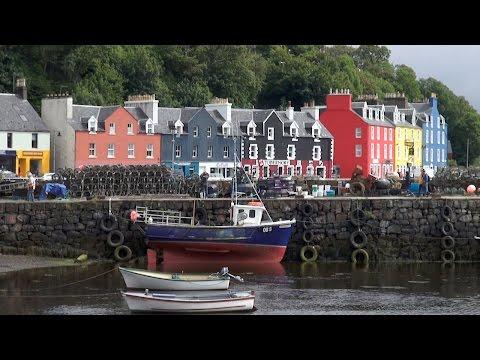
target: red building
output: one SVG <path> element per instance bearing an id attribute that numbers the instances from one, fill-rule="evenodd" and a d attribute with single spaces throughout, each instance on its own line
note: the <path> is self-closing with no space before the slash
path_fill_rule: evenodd
<path id="1" fill-rule="evenodd" d="M 334 145 L 335 163 L 339 168 L 341 178 L 349 178 L 357 165 L 361 166 L 365 176 L 369 173 L 380 178 L 393 171 L 394 161 L 394 125 L 385 117 L 383 107 L 369 105 L 365 102 L 352 103 L 352 96 L 348 90 L 337 91 L 326 96 L 326 110 L 321 113 L 320 120 L 334 137 Z"/>
<path id="2" fill-rule="evenodd" d="M 154 133 L 154 123 L 137 108 L 125 108 L 121 106 L 102 108 L 98 117 L 92 116 L 82 121 L 82 125 L 87 127 L 75 131 L 75 168 L 87 165 L 105 165 L 120 164 L 125 165 L 160 164 L 160 155 L 161 143 L 160 134 Z"/>

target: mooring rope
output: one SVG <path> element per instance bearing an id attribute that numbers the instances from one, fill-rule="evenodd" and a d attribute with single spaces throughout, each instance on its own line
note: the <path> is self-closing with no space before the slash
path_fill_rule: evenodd
<path id="1" fill-rule="evenodd" d="M 95 275 L 84 279 L 69 283 L 60 285 L 58 286 L 44 288 L 36 289 L 29 289 L 21 290 L 19 291 L 26 292 L 37 292 L 41 291 L 50 290 L 61 288 L 80 283 L 99 277 L 107 274 L 117 269 L 117 267 L 113 268 L 100 274 Z M 6 292 L 10 291 L 7 289 L 0 289 L 0 291 Z"/>

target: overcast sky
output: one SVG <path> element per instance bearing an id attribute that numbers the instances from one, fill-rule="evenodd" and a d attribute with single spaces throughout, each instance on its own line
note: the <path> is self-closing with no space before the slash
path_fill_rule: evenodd
<path id="1" fill-rule="evenodd" d="M 480 93 L 479 89 L 480 79 L 480 46 L 476 45 L 386 45 L 391 51 L 391 61 L 395 64 L 404 64 L 412 67 L 415 71 L 418 78 L 422 78 L 433 77 L 447 85 L 456 95 L 464 96 L 471 105 L 480 111 Z"/>

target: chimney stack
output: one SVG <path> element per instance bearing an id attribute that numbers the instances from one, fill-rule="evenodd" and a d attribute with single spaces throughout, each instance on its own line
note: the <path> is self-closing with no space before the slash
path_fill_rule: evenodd
<path id="1" fill-rule="evenodd" d="M 315 120 L 319 120 L 320 112 L 320 106 L 315 106 L 315 102 L 316 101 L 312 100 L 307 103 L 304 103 L 304 107 L 301 107 L 301 111 L 309 113 Z"/>
<path id="2" fill-rule="evenodd" d="M 291 105 L 291 101 L 288 101 L 288 105 L 286 109 L 286 113 L 287 117 L 289 120 L 293 120 L 294 118 L 294 109 Z"/>
<path id="3" fill-rule="evenodd" d="M 27 100 L 27 91 L 26 82 L 25 78 L 18 78 L 16 81 L 16 85 L 15 94 L 20 98 L 23 100 Z"/>

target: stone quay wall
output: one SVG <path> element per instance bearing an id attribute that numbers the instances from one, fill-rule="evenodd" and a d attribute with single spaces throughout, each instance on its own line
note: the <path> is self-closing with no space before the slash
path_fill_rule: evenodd
<path id="1" fill-rule="evenodd" d="M 286 253 L 285 260 L 300 260 L 301 249 L 306 245 L 304 233 L 310 231 L 309 244 L 316 248 L 319 261 L 350 261 L 354 248 L 350 239 L 352 232 L 361 229 L 367 239 L 363 249 L 368 252 L 370 262 L 431 261 L 441 261 L 445 247 L 442 239 L 446 235 L 441 231 L 446 221 L 442 214 L 443 206 L 449 206 L 452 210 L 449 220 L 453 227 L 448 233 L 455 241 L 448 247 L 455 255 L 455 261 L 480 261 L 480 242 L 474 238 L 480 234 L 480 197 L 454 196 L 438 198 L 379 197 L 372 198 L 358 197 L 348 197 L 309 199 L 286 198 L 265 200 L 265 205 L 274 220 L 297 218 L 297 223 Z M 146 252 L 143 233 L 125 217 L 125 212 L 138 206 L 146 206 L 152 209 L 168 209 L 182 211 L 187 217 L 192 215 L 194 203 L 196 208 L 205 207 L 211 224 L 221 225 L 228 224 L 231 199 L 166 199 L 122 198 L 124 199 L 102 200 L 40 201 L 32 203 L 20 201 L 0 201 L 0 253 L 28 254 L 61 257 L 75 257 L 86 252 L 93 258 L 111 258 L 114 250 L 106 244 L 107 233 L 100 228 L 100 221 L 110 209 L 119 219 L 119 230 L 125 235 L 125 244 L 131 248 L 134 256 L 143 256 Z M 352 223 L 352 211 L 362 209 L 366 218 L 357 226 Z M 306 221 L 309 225 L 307 230 L 303 226 Z"/>

